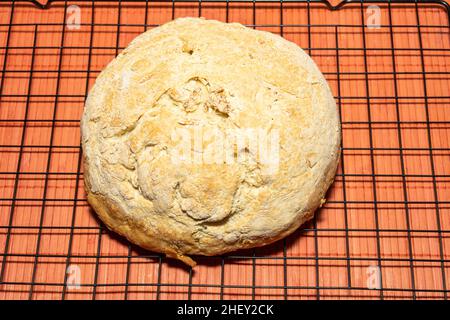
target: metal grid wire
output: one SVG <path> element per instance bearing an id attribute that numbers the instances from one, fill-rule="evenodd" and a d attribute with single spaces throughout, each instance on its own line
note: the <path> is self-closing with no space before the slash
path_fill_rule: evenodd
<path id="1" fill-rule="evenodd" d="M 51 1 L 47 3 L 14 0 L 0 2 L 0 155 L 0 299 L 184 299 L 273 298 L 277 299 L 370 298 L 430 298 L 447 299 L 449 291 L 450 243 L 450 151 L 449 138 L 450 108 L 449 6 L 444 1 L 344 1 L 334 6 L 326 1 L 91 1 Z M 342 156 L 335 182 L 327 197 L 328 201 L 311 222 L 284 240 L 267 247 L 237 252 L 218 257 L 195 257 L 199 264 L 194 270 L 160 255 L 137 248 L 106 230 L 90 210 L 85 198 L 79 138 L 79 121 L 88 90 L 102 68 L 138 34 L 179 16 L 202 16 L 229 22 L 235 21 L 260 30 L 271 31 L 299 44 L 313 57 L 330 83 L 340 110 L 343 132 Z M 81 26 L 76 31 L 66 28 L 67 8 L 73 3 L 81 8 Z M 367 27 L 367 7 L 372 4 L 380 6 L 381 24 L 377 30 Z M 69 286 L 72 265 L 79 269 L 81 284 L 79 288 Z"/>

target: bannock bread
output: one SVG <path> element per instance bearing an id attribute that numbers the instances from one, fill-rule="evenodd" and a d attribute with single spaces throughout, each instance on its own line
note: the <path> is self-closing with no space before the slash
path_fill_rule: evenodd
<path id="1" fill-rule="evenodd" d="M 271 33 L 250 29 L 236 23 L 229 24 L 197 18 L 180 18 L 141 34 L 101 72 L 87 98 L 81 124 L 85 187 L 89 203 L 108 227 L 141 247 L 181 260 L 191 266 L 196 264 L 189 255 L 217 255 L 239 249 L 265 245 L 287 236 L 312 217 L 315 211 L 324 201 L 325 194 L 333 180 L 339 159 L 340 127 L 338 111 L 328 84 L 311 58 L 295 44 Z"/>

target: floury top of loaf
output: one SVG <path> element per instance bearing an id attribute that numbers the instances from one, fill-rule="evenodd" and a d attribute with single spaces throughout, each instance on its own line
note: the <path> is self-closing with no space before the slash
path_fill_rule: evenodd
<path id="1" fill-rule="evenodd" d="M 216 255 L 239 249 L 266 245 L 288 235 L 313 216 L 333 180 L 339 159 L 340 127 L 338 112 L 328 84 L 311 58 L 295 44 L 271 33 L 249 29 L 239 24 L 192 18 L 181 18 L 141 34 L 101 72 L 88 96 L 81 124 L 84 159 L 84 180 L 89 202 L 106 225 L 139 246 L 179 259 L 190 265 L 196 265 L 189 255 Z"/>

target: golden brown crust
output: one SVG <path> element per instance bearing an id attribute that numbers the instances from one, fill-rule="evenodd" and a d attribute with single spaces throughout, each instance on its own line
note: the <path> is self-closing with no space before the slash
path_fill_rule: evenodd
<path id="1" fill-rule="evenodd" d="M 102 221 L 106 224 L 109 229 L 114 231 L 125 237 L 130 241 L 146 249 L 158 252 L 164 252 L 169 257 L 179 259 L 193 268 L 197 263 L 189 257 L 177 252 L 161 239 L 155 238 L 149 238 L 145 227 L 133 220 L 127 221 L 129 222 L 123 220 L 124 214 L 119 207 L 102 195 L 96 195 L 90 192 L 87 197 L 89 203 L 96 212 Z"/>
<path id="2" fill-rule="evenodd" d="M 100 74 L 87 100 L 81 126 L 84 157 L 85 186 L 90 204 L 107 226 L 142 247 L 181 260 L 191 266 L 196 264 L 188 255 L 216 255 L 239 249 L 265 245 L 283 238 L 313 217 L 334 177 L 339 159 L 340 127 L 335 102 L 326 81 L 312 60 L 297 46 L 273 34 L 249 29 L 240 25 L 183 17 L 139 36 Z M 233 164 L 177 163 L 170 162 L 175 146 L 171 134 L 174 128 L 219 128 L 223 130 L 249 128 L 258 128 L 265 132 L 280 131 L 279 164 L 275 173 L 264 173 L 264 163 L 254 159 Z"/>

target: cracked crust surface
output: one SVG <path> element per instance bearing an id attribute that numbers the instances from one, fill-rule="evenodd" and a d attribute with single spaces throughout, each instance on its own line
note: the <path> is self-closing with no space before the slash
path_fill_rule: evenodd
<path id="1" fill-rule="evenodd" d="M 265 245 L 287 236 L 312 217 L 323 201 L 326 192 L 333 180 L 339 159 L 340 131 L 339 118 L 334 99 L 326 81 L 311 58 L 296 45 L 271 33 L 253 30 L 236 23 L 229 24 L 196 18 L 181 18 L 146 32 L 134 39 L 126 49 L 103 70 L 89 94 L 81 123 L 85 186 L 90 204 L 108 227 L 140 246 L 181 260 L 190 265 L 196 265 L 189 255 L 216 255 L 235 250 Z M 176 148 L 173 133 L 176 128 L 199 128 L 223 130 L 253 128 L 269 133 L 276 129 L 279 133 L 279 164 L 276 173 L 267 174 L 258 159 L 231 163 L 175 163 L 171 160 Z"/>

